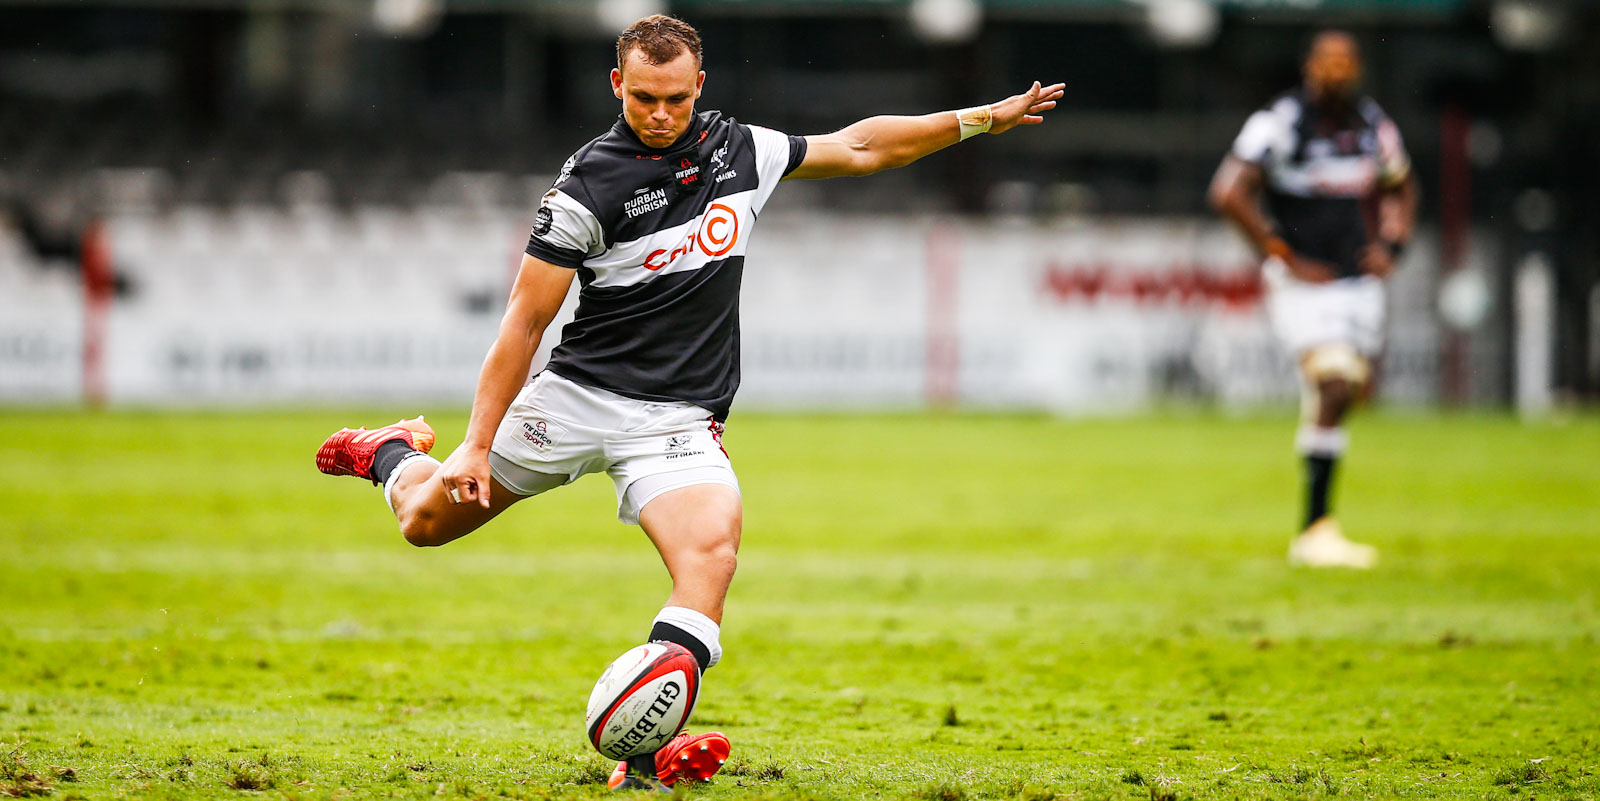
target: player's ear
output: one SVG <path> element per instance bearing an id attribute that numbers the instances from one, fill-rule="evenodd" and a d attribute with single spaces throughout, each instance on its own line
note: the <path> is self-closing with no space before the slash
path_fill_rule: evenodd
<path id="1" fill-rule="evenodd" d="M 695 94 L 696 99 L 700 97 L 706 77 L 706 74 L 703 70 L 698 73 Z"/>
<path id="2" fill-rule="evenodd" d="M 613 68 L 610 74 L 611 83 L 613 88 L 614 95 L 619 99 L 623 98 L 622 81 L 622 75 L 621 70 L 617 68 Z"/>

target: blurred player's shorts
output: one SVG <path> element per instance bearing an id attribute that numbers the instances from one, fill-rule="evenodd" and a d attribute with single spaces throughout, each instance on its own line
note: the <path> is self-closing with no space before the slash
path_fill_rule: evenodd
<path id="1" fill-rule="evenodd" d="M 1297 358 L 1317 347 L 1334 344 L 1348 344 L 1365 356 L 1374 357 L 1382 348 L 1385 317 L 1385 288 L 1382 280 L 1372 276 L 1345 278 L 1323 283 L 1306 282 L 1291 276 L 1284 261 L 1270 256 L 1263 265 L 1263 278 L 1268 290 L 1267 309 L 1274 330 L 1283 346 Z"/>
<path id="2" fill-rule="evenodd" d="M 519 495 L 535 495 L 572 481 L 585 474 L 606 471 L 616 485 L 619 520 L 637 525 L 639 512 L 656 497 L 674 489 L 705 483 L 723 484 L 739 491 L 738 483 L 721 441 L 722 427 L 706 409 L 688 403 L 641 401 L 573 382 L 546 370 L 523 388 L 504 416 L 491 447 L 490 464 L 496 480 Z"/>

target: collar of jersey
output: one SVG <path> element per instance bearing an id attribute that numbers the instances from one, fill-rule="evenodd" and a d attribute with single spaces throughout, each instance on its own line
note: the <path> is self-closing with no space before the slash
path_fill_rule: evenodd
<path id="1" fill-rule="evenodd" d="M 1341 129 L 1361 126 L 1364 121 L 1360 111 L 1361 95 L 1353 94 L 1342 107 L 1325 108 L 1318 104 L 1306 86 L 1302 85 L 1296 91 L 1296 95 L 1301 105 L 1303 118 L 1307 123 L 1314 123 L 1318 118 L 1325 117 L 1332 118 L 1337 126 Z"/>
<path id="2" fill-rule="evenodd" d="M 673 156 L 683 153 L 696 150 L 700 142 L 700 133 L 708 128 L 720 114 L 715 111 L 704 111 L 695 114 L 687 131 L 670 145 L 664 148 L 653 148 L 643 143 L 621 115 L 618 116 L 613 129 L 623 141 L 640 152 L 648 155 Z"/>

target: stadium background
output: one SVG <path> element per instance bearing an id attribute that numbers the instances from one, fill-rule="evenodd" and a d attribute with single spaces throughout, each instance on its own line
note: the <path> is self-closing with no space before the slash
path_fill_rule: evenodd
<path id="1" fill-rule="evenodd" d="M 1422 231 L 1396 279 L 1382 396 L 1408 404 L 1516 405 L 1529 414 L 1600 394 L 1600 245 L 1596 193 L 1600 59 L 1593 5 L 1540 0 L 1313 0 L 1206 3 L 1202 0 L 703 2 L 499 2 L 495 0 L 76 2 L 0 2 L 0 400 L 28 403 L 70 400 L 179 404 L 467 399 L 536 203 L 567 154 L 609 125 L 617 111 L 604 83 L 614 31 L 639 14 L 667 9 L 703 29 L 709 78 L 702 106 L 793 133 L 825 132 L 872 113 L 915 113 L 1003 97 L 1034 79 L 1067 81 L 1067 97 L 1044 128 L 971 143 L 871 180 L 786 184 L 763 221 L 744 295 L 745 409 L 961 406 L 1069 411 L 1139 409 L 1177 398 L 1249 407 L 1292 399 L 1293 374 L 1267 334 L 1249 253 L 1203 206 L 1206 182 L 1248 112 L 1295 82 L 1306 34 L 1325 24 L 1354 29 L 1366 50 L 1367 86 L 1401 125 L 1423 186 Z"/>

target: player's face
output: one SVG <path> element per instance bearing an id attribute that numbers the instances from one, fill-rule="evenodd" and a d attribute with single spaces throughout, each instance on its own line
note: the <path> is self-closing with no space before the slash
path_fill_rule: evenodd
<path id="1" fill-rule="evenodd" d="M 1343 98 L 1353 95 L 1361 75 L 1361 65 L 1359 52 L 1356 43 L 1346 35 L 1323 35 L 1315 41 L 1305 64 L 1305 73 L 1308 85 L 1313 93 L 1324 99 Z"/>
<path id="2" fill-rule="evenodd" d="M 686 50 L 673 60 L 663 64 L 649 64 L 639 49 L 630 52 L 622 70 L 613 69 L 611 76 L 614 94 L 623 101 L 623 115 L 628 125 L 647 146 L 661 148 L 673 144 L 688 128 L 693 117 L 695 100 L 699 97 L 706 73 L 699 70 L 693 55 Z"/>

